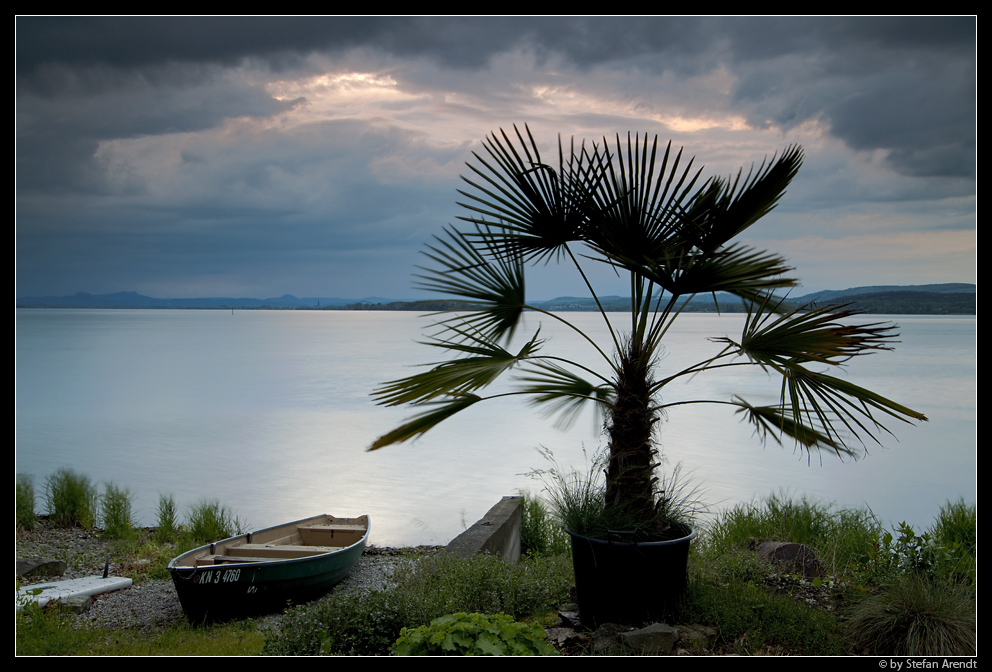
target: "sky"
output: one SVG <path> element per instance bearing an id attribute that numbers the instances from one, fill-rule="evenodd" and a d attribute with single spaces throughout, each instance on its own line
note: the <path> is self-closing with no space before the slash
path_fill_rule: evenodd
<path id="1" fill-rule="evenodd" d="M 268 17 L 17 17 L 16 28 L 16 297 L 133 291 L 158 298 L 229 297 L 426 298 L 412 283 L 425 246 L 463 213 L 458 192 L 487 134 L 527 125 L 548 156 L 563 142 L 649 134 L 694 156 L 704 175 L 729 176 L 798 143 L 805 151 L 805 162 L 777 209 L 746 231 L 740 241 L 787 257 L 804 292 L 862 286 L 977 282 L 976 183 L 976 17 L 774 18 L 615 17 L 474 18 Z M 528 299 L 587 294 L 570 269 L 540 266 L 528 280 Z M 626 283 L 593 268 L 600 293 L 624 295 Z"/>

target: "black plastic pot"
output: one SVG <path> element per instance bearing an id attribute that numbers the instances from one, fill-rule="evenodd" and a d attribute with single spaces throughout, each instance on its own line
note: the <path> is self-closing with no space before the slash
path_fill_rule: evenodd
<path id="1" fill-rule="evenodd" d="M 685 537 L 667 541 L 645 542 L 626 542 L 615 539 L 595 539 L 566 530 L 572 539 L 573 561 L 581 623 L 586 627 L 595 628 L 604 623 L 639 624 L 663 618 L 684 594 L 686 587 L 689 544 L 696 536 L 696 531 L 690 529 Z"/>

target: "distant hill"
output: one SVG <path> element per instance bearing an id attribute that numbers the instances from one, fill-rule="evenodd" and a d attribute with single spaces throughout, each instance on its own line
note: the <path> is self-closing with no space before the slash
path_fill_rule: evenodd
<path id="1" fill-rule="evenodd" d="M 71 296 L 57 297 L 19 297 L 16 302 L 17 307 L 46 308 L 83 308 L 202 309 L 313 309 L 343 306 L 356 303 L 379 303 L 396 300 L 377 297 L 370 297 L 358 300 L 333 297 L 307 297 L 299 298 L 289 294 L 276 298 L 259 299 L 251 298 L 189 298 L 163 299 L 144 296 L 134 292 L 120 292 L 111 294 L 95 295 L 81 292 Z"/>
<path id="2" fill-rule="evenodd" d="M 448 300 L 402 300 L 374 297 L 355 300 L 332 297 L 296 297 L 292 295 L 266 299 L 230 298 L 157 299 L 131 292 L 97 295 L 82 293 L 61 297 L 24 297 L 16 299 L 16 306 L 26 308 L 95 308 L 216 309 L 372 310 L 433 312 L 471 307 L 466 304 Z M 910 286 L 874 286 L 816 292 L 789 299 L 788 304 L 797 306 L 805 304 L 830 305 L 848 304 L 853 309 L 876 314 L 953 314 L 975 315 L 977 311 L 977 288 L 975 284 L 954 283 Z M 684 309 L 688 312 L 716 312 L 741 312 L 746 310 L 739 298 L 725 293 L 717 293 L 715 305 L 712 295 L 698 296 Z M 592 298 L 576 297 L 560 297 L 547 301 L 531 301 L 534 307 L 550 311 L 594 311 L 599 309 Z M 599 300 L 604 310 L 611 312 L 626 312 L 629 308 L 630 298 L 617 296 L 602 296 Z"/>
<path id="3" fill-rule="evenodd" d="M 812 303 L 816 305 L 835 305 L 846 304 L 852 309 L 878 314 L 976 314 L 977 300 L 976 285 L 961 283 L 903 286 L 880 286 L 860 287 L 841 290 L 827 290 L 789 298 L 787 304 L 797 306 Z M 718 309 L 723 312 L 744 312 L 746 308 L 738 297 L 725 293 L 716 293 L 716 304 L 712 295 L 696 296 L 685 308 L 685 312 L 714 312 Z M 536 307 L 553 311 L 594 311 L 599 309 L 592 298 L 560 297 L 549 301 L 531 303 Z M 599 298 L 604 310 L 609 312 L 626 311 L 630 309 L 630 297 L 608 296 Z"/>

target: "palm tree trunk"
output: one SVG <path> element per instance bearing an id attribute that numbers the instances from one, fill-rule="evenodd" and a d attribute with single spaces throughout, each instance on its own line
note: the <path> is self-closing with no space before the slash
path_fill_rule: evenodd
<path id="1" fill-rule="evenodd" d="M 656 511 L 654 474 L 656 451 L 653 439 L 653 427 L 658 418 L 649 392 L 652 382 L 653 361 L 643 355 L 640 343 L 631 338 L 619 356 L 619 371 L 616 383 L 616 399 L 610 414 L 608 431 L 610 455 L 606 479 L 606 506 L 625 518 L 630 517 L 640 529 L 648 528 L 652 530 Z"/>

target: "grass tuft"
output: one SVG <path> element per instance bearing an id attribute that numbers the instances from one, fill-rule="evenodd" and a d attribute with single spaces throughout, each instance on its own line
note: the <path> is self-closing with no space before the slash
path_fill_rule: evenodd
<path id="1" fill-rule="evenodd" d="M 528 493 L 522 492 L 520 494 L 523 499 L 521 527 L 521 550 L 523 554 L 536 556 L 561 555 L 570 553 L 570 539 L 562 527 L 554 518 L 543 500 Z"/>
<path id="2" fill-rule="evenodd" d="M 103 536 L 110 539 L 125 540 L 135 537 L 135 523 L 133 515 L 133 507 L 134 495 L 126 488 L 118 488 L 113 482 L 105 484 L 105 492 L 101 499 L 101 509 L 103 520 Z"/>
<path id="3" fill-rule="evenodd" d="M 99 501 L 96 489 L 85 475 L 77 474 L 70 469 L 62 468 L 49 477 L 46 483 L 45 497 L 50 519 L 56 526 L 67 527 L 79 526 L 88 529 L 94 526 L 97 518 Z"/>
<path id="4" fill-rule="evenodd" d="M 34 510 L 35 498 L 33 479 L 30 475 L 24 474 L 17 474 L 15 485 L 15 524 L 17 529 L 25 530 L 29 531 L 33 529 L 35 523 L 36 515 Z"/>
<path id="5" fill-rule="evenodd" d="M 203 500 L 191 506 L 187 514 L 186 523 L 186 532 L 194 542 L 205 543 L 224 539 L 245 532 L 248 526 L 225 507 L 221 506 L 217 500 Z"/>
<path id="6" fill-rule="evenodd" d="M 165 495 L 160 494 L 159 501 L 156 513 L 156 522 L 155 541 L 160 544 L 164 544 L 174 542 L 177 538 L 179 533 L 178 512 L 173 494 Z"/>
<path id="7" fill-rule="evenodd" d="M 967 505 L 963 498 L 954 503 L 950 502 L 942 506 L 934 524 L 929 531 L 936 542 L 946 547 L 959 547 L 966 553 L 975 554 L 977 547 L 977 505 Z"/>
<path id="8" fill-rule="evenodd" d="M 848 629 L 851 645 L 857 653 L 872 655 L 927 656 L 975 655 L 977 651 L 977 631 L 976 604 L 973 593 L 962 587 L 938 585 L 915 574 L 907 574 L 882 588 L 880 593 L 866 600 L 856 608 L 850 620 Z"/>

